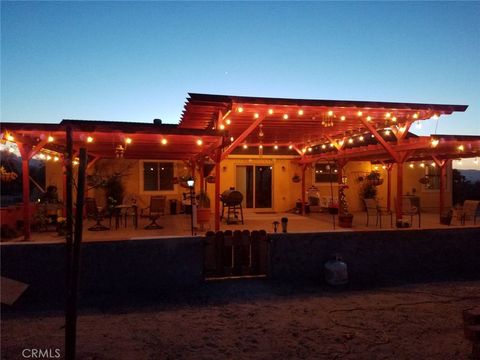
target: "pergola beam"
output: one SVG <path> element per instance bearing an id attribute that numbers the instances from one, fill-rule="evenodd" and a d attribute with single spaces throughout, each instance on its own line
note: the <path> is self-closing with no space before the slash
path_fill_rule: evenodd
<path id="1" fill-rule="evenodd" d="M 257 119 L 239 136 L 234 141 L 223 153 L 221 156 L 221 160 L 223 160 L 239 145 L 250 135 L 265 118 L 266 117 L 260 117 Z"/>
<path id="2" fill-rule="evenodd" d="M 396 162 L 400 162 L 400 159 L 397 152 L 389 145 L 377 131 L 367 120 L 362 117 L 360 119 L 361 121 L 368 130 L 373 134 L 376 139 L 384 148 L 391 156 Z"/>

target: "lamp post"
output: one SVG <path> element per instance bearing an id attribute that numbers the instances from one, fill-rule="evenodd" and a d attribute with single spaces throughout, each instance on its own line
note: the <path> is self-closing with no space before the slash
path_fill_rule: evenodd
<path id="1" fill-rule="evenodd" d="M 193 206 L 194 198 L 194 186 L 195 182 L 193 177 L 191 177 L 187 180 L 187 184 L 190 190 L 190 194 L 191 210 L 191 234 L 193 237 L 194 233 L 194 223 L 193 219 L 194 213 L 193 215 L 194 209 L 194 204 Z"/>

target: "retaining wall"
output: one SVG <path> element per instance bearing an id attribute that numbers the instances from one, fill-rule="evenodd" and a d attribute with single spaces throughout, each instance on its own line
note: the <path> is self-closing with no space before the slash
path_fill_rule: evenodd
<path id="1" fill-rule="evenodd" d="M 270 239 L 270 278 L 275 281 L 298 283 L 302 282 L 319 283 L 323 282 L 323 264 L 331 258 L 333 254 L 341 254 L 348 267 L 350 282 L 355 285 L 366 286 L 388 284 L 395 282 L 410 282 L 464 278 L 471 279 L 480 279 L 480 228 L 426 230 L 384 231 L 286 234 L 271 234 Z"/>

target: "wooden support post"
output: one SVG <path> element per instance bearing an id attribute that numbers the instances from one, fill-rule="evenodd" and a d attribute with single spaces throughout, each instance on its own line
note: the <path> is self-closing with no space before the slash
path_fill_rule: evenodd
<path id="1" fill-rule="evenodd" d="M 439 187 L 440 185 L 439 198 L 440 196 L 439 203 L 439 213 L 441 217 L 445 209 L 445 201 L 444 196 L 445 198 L 446 178 L 446 170 L 448 162 L 449 161 L 444 161 L 442 165 L 441 163 L 440 170 L 440 180 Z"/>
<path id="2" fill-rule="evenodd" d="M 396 163 L 397 167 L 397 181 L 396 202 L 396 218 L 397 222 L 402 220 L 402 207 L 403 185 L 403 167 L 404 163 L 402 162 L 398 162 Z"/>
<path id="3" fill-rule="evenodd" d="M 65 359 L 70 360 L 74 360 L 76 356 L 76 334 L 77 312 L 78 282 L 79 278 L 80 256 L 80 249 L 82 240 L 83 228 L 83 211 L 85 191 L 85 178 L 87 163 L 87 152 L 83 147 L 80 151 L 80 162 L 78 171 L 77 192 L 75 223 L 75 235 L 73 241 L 73 245 L 71 248 L 71 253 L 67 254 L 70 264 L 70 278 L 68 280 L 66 312 L 65 333 Z"/>
<path id="4" fill-rule="evenodd" d="M 30 145 L 18 143 L 19 150 L 22 158 L 22 179 L 23 201 L 23 217 L 24 237 L 24 241 L 29 241 L 31 237 L 31 220 L 30 197 L 30 184 L 29 165 L 29 161 L 31 149 Z"/>
<path id="5" fill-rule="evenodd" d="M 301 200 L 302 202 L 301 207 L 301 211 L 302 215 L 305 215 L 305 177 L 306 169 L 307 165 L 302 165 L 302 169 L 301 186 Z"/>
<path id="6" fill-rule="evenodd" d="M 217 150 L 215 156 L 215 192 L 214 196 L 215 212 L 214 217 L 215 215 L 215 231 L 219 231 L 220 229 L 220 174 L 221 152 L 221 150 Z"/>
<path id="7" fill-rule="evenodd" d="M 386 208 L 387 206 L 387 211 L 390 211 L 391 209 L 391 176 L 392 164 L 387 164 L 387 201 Z"/>

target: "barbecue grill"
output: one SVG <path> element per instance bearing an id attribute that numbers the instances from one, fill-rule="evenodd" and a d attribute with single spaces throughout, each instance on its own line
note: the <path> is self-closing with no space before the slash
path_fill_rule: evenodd
<path id="1" fill-rule="evenodd" d="M 238 221 L 238 213 L 240 213 L 241 219 L 242 224 L 244 224 L 243 216 L 243 212 L 242 205 L 243 197 L 242 193 L 236 190 L 231 189 L 225 191 L 221 194 L 220 199 L 222 203 L 222 209 L 221 220 L 224 216 L 225 206 L 227 209 L 227 215 L 226 220 L 227 224 Z"/>

